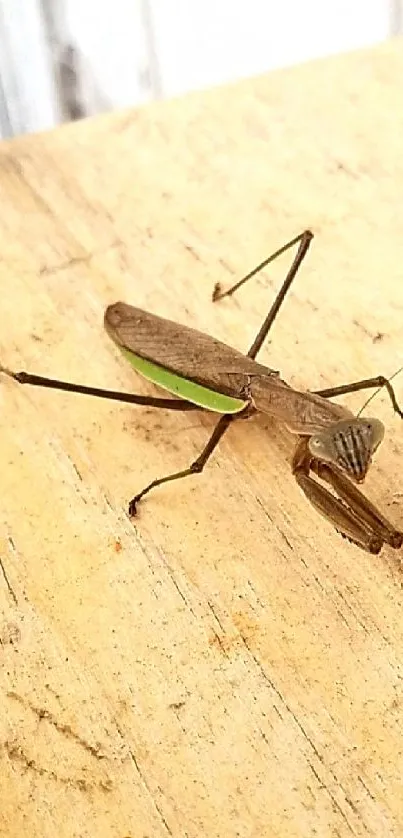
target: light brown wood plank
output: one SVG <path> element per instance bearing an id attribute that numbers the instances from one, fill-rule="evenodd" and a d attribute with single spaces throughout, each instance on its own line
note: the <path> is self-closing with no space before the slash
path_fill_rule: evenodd
<path id="1" fill-rule="evenodd" d="M 387 549 L 375 559 L 343 541 L 307 504 L 290 473 L 291 438 L 263 417 L 231 428 L 205 474 L 151 494 L 133 525 L 126 516 L 127 500 L 151 478 L 187 465 L 202 448 L 214 423 L 212 416 L 161 412 L 21 386 L 0 378 L 0 555 L 6 579 L 1 577 L 0 833 L 8 838 L 162 837 L 397 836 L 403 833 L 402 575 L 399 555 Z M 326 60 L 140 110 L 114 114 L 0 145 L 0 362 L 14 368 L 96 385 L 145 393 L 153 391 L 126 366 L 102 329 L 103 308 L 119 299 L 204 330 L 242 350 L 251 342 L 290 262 L 286 256 L 236 297 L 214 306 L 209 300 L 216 280 L 228 285 L 297 232 L 311 226 L 317 237 L 261 358 L 296 386 L 313 389 L 381 373 L 391 375 L 402 362 L 403 264 L 402 43 L 397 41 L 376 49 Z M 388 432 L 365 485 L 368 494 L 401 528 L 403 519 L 402 426 L 381 394 L 368 411 L 385 422 Z M 358 394 L 344 401 L 358 410 L 364 399 Z M 396 379 L 397 393 L 403 401 L 402 377 Z"/>

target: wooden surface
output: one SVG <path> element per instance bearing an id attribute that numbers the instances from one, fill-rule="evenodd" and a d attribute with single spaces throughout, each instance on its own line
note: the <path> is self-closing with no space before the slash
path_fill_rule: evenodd
<path id="1" fill-rule="evenodd" d="M 160 489 L 146 501 L 134 525 L 126 515 L 127 500 L 151 478 L 187 465 L 201 450 L 214 424 L 211 415 L 160 412 L 22 386 L 0 379 L 1 594 L 0 832 L 2 836 L 136 838 L 180 837 L 397 836 L 403 835 L 403 667 L 402 574 L 399 555 L 387 549 L 374 558 L 343 541 L 308 505 L 289 472 L 292 439 L 263 417 L 231 428 L 204 476 Z M 140 110 L 111 115 L 0 145 L 1 361 L 8 366 L 95 385 L 151 393 L 123 361 L 101 327 L 104 306 L 119 299 L 207 331 L 242 350 L 249 346 L 290 262 L 286 256 L 235 298 L 213 306 L 209 296 L 217 279 L 228 284 L 306 226 L 315 230 L 315 241 L 261 358 L 295 385 L 311 389 L 396 370 L 402 362 L 403 269 L 402 208 L 403 175 L 402 43 L 332 59 Z M 402 426 L 381 394 L 368 409 L 386 423 L 387 433 L 365 486 L 368 494 L 401 527 L 403 523 Z M 357 410 L 365 400 L 359 394 L 344 401 Z M 397 395 L 403 400 L 402 377 L 396 379 Z"/>

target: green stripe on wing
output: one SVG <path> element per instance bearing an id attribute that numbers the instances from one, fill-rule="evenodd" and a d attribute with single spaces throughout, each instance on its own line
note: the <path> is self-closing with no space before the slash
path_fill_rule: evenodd
<path id="1" fill-rule="evenodd" d="M 125 357 L 137 372 L 148 380 L 180 398 L 209 410 L 224 414 L 229 413 L 233 414 L 238 413 L 246 407 L 249 402 L 219 393 L 178 375 L 163 367 L 143 358 L 124 348 L 119 347 Z"/>

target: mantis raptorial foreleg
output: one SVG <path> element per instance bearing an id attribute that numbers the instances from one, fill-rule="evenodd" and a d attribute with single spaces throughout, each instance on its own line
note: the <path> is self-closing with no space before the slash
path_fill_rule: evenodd
<path id="1" fill-rule="evenodd" d="M 303 470 L 298 469 L 294 473 L 298 484 L 313 507 L 325 517 L 335 528 L 339 533 L 367 551 L 374 554 L 379 553 L 384 543 L 383 539 L 377 535 L 373 531 L 357 518 L 357 516 L 336 497 L 329 492 L 325 487 L 318 483 Z"/>
<path id="2" fill-rule="evenodd" d="M 385 542 L 397 550 L 403 544 L 403 536 L 359 490 L 342 472 L 330 464 L 321 462 L 312 457 L 309 451 L 307 438 L 301 438 L 294 455 L 292 467 L 294 475 L 299 485 L 308 499 L 317 510 L 332 523 L 341 534 L 364 549 L 372 553 L 379 553 Z M 311 471 L 331 485 L 337 496 L 333 494 L 309 475 Z"/>

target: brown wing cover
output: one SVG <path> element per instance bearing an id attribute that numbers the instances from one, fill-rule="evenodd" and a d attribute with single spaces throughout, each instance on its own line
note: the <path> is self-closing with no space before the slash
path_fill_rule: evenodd
<path id="1" fill-rule="evenodd" d="M 251 376 L 272 376 L 275 372 L 210 336 L 191 328 L 166 319 L 121 302 L 117 302 L 106 309 L 104 320 L 106 330 L 116 344 L 175 373 L 206 387 L 233 397 L 243 397 Z"/>

